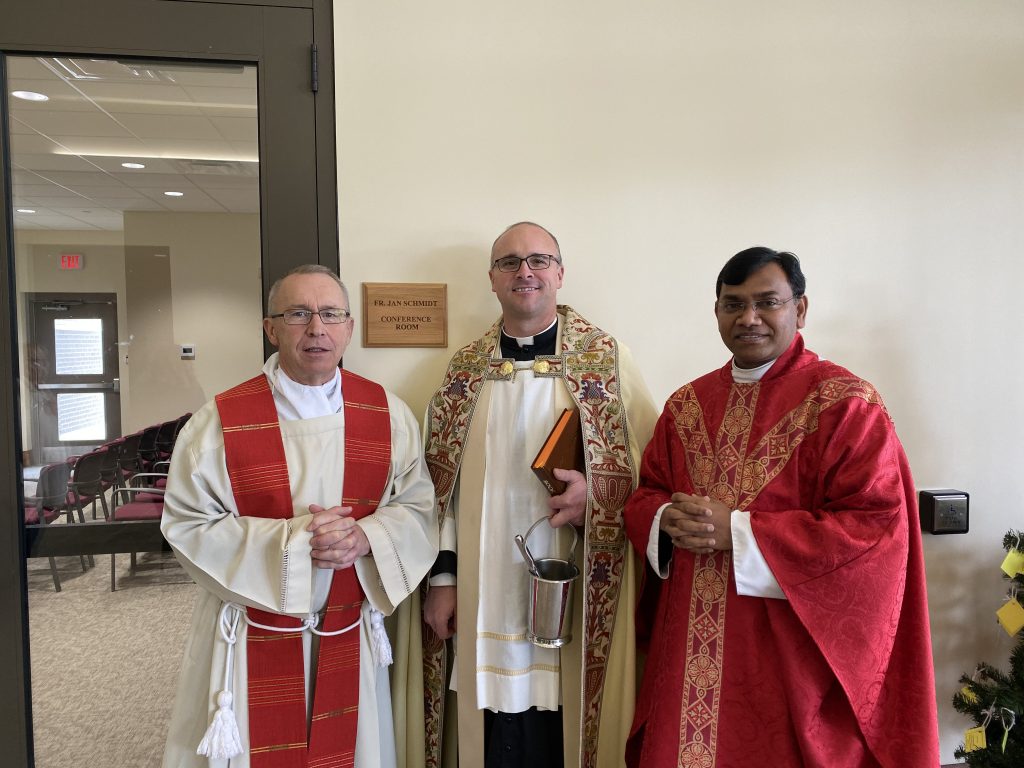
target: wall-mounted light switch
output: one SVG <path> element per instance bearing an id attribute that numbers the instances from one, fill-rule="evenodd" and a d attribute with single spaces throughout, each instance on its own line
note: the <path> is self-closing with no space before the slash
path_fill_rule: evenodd
<path id="1" fill-rule="evenodd" d="M 180 358 L 183 360 L 194 360 L 196 355 L 195 350 L 195 344 L 182 344 L 180 347 Z"/>
<path id="2" fill-rule="evenodd" d="M 937 490 L 923 490 L 919 492 L 919 510 L 922 530 L 934 534 L 968 533 L 969 527 L 969 493 L 952 489 L 939 489 Z"/>

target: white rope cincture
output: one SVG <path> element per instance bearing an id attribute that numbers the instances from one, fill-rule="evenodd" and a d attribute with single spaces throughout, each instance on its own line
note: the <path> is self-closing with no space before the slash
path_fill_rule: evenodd
<path id="1" fill-rule="evenodd" d="M 197 748 L 197 754 L 216 759 L 226 759 L 234 757 L 242 753 L 242 746 L 236 718 L 233 710 L 232 677 L 237 624 L 240 615 L 244 616 L 244 610 L 232 603 L 225 603 L 222 607 L 218 621 L 219 634 L 227 646 L 223 689 L 217 695 L 217 709 L 209 726 Z"/>
<path id="2" fill-rule="evenodd" d="M 308 630 L 319 636 L 337 636 L 357 628 L 361 622 L 361 618 L 341 629 L 333 631 L 318 630 L 319 614 L 310 613 L 298 627 L 277 627 L 262 624 L 251 619 L 243 607 L 226 601 L 222 606 L 218 620 L 218 630 L 221 638 L 227 645 L 223 688 L 217 695 L 217 710 L 196 751 L 198 755 L 219 759 L 229 759 L 242 753 L 242 744 L 233 706 L 232 680 L 235 646 L 237 642 L 237 626 L 240 617 L 247 625 L 273 632 L 290 633 Z M 370 608 L 372 650 L 378 667 L 385 668 L 393 663 L 392 648 L 384 626 L 383 612 Z"/>
<path id="3" fill-rule="evenodd" d="M 393 655 L 391 645 L 383 623 L 383 613 L 371 607 L 370 611 L 371 627 L 371 643 L 376 665 L 381 668 L 385 668 L 393 663 Z M 243 614 L 244 619 L 248 625 L 275 632 L 292 632 L 308 630 L 314 634 L 324 637 L 341 635 L 358 627 L 361 623 L 361 618 L 341 629 L 332 631 L 324 631 L 318 629 L 320 619 L 318 614 L 311 612 L 302 622 L 300 626 L 292 628 L 275 627 L 261 624 L 250 619 L 247 615 Z"/>

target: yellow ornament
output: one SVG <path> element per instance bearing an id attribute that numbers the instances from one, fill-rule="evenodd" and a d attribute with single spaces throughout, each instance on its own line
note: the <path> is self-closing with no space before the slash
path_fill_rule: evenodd
<path id="1" fill-rule="evenodd" d="M 1009 599 L 996 613 L 999 623 L 1011 637 L 1016 635 L 1024 626 L 1024 609 L 1016 599 Z"/>
<path id="2" fill-rule="evenodd" d="M 987 740 L 984 725 L 966 730 L 965 737 L 965 751 L 970 752 L 978 750 L 982 750 L 987 748 Z"/>
<path id="3" fill-rule="evenodd" d="M 1014 549 L 1007 554 L 1002 563 L 1001 568 L 1006 575 L 1011 578 L 1024 571 L 1024 553 Z"/>
<path id="4" fill-rule="evenodd" d="M 533 369 L 535 373 L 541 374 L 545 374 L 549 372 L 550 368 L 550 363 L 545 360 L 536 360 L 533 364 Z"/>

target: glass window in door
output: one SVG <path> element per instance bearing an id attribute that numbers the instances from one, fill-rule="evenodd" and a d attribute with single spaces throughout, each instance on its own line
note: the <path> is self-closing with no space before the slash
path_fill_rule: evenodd
<path id="1" fill-rule="evenodd" d="M 256 66 L 233 63 L 27 55 L 7 57 L 17 307 L 21 368 L 22 437 L 26 496 L 38 500 L 50 493 L 49 479 L 70 466 L 73 498 L 39 504 L 33 525 L 89 526 L 105 521 L 127 497 L 115 491 L 141 470 L 156 475 L 182 421 L 218 393 L 259 371 L 264 357 L 259 332 L 262 312 L 257 82 Z M 28 578 L 36 765 L 159 765 L 195 587 L 167 552 L 130 555 L 29 559 Z M 85 485 L 88 456 L 101 453 L 96 487 Z M 78 642 L 67 643 L 71 624 Z"/>

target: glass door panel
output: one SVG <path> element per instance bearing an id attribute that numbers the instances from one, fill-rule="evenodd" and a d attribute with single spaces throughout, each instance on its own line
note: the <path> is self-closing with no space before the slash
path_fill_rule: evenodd
<path id="1" fill-rule="evenodd" d="M 20 502 L 35 484 L 21 470 L 42 465 L 40 428 L 51 411 L 57 446 L 75 453 L 119 435 L 130 435 L 165 414 L 182 414 L 258 369 L 262 361 L 261 296 L 272 281 L 301 262 L 338 263 L 331 0 L 243 0 L 102 0 L 69 5 L 65 0 L 35 0 L 6 6 L 0 29 L 0 301 L 0 356 L 14 376 L 0 379 L 0 498 L 7 511 L 0 521 L 0 612 L 7 628 L 0 640 L 0 729 L 11 765 L 158 765 L 192 596 L 152 567 L 130 573 L 127 553 L 159 550 L 161 541 L 155 521 L 138 523 L 62 522 L 26 528 Z M 87 294 L 111 294 L 117 336 L 103 332 L 102 346 L 116 349 L 116 387 L 97 388 L 93 379 L 60 379 L 63 388 L 48 402 L 39 388 L 29 328 L 33 296 L 68 303 Z M 106 434 L 61 427 L 56 414 L 81 396 L 103 394 Z M 46 580 L 50 555 L 56 558 L 63 589 Z M 49 100 L 32 102 L 12 96 L 11 90 L 42 92 Z M 109 553 L 116 553 L 117 592 L 110 593 Z M 96 562 L 84 572 L 78 554 Z M 171 176 L 184 186 L 164 186 Z"/>
<path id="2" fill-rule="evenodd" d="M 263 365 L 260 331 L 262 312 L 259 137 L 257 66 L 238 63 L 45 55 L 7 57 L 17 307 L 22 410 L 21 429 L 26 497 L 49 466 L 69 462 L 84 473 L 76 458 L 98 449 L 110 457 L 115 487 L 127 473 L 158 470 L 141 451 L 144 431 L 177 421 Z M 104 557 L 57 556 L 29 558 L 26 569 L 31 641 L 32 706 L 36 722 L 36 765 L 45 768 L 74 764 L 159 766 L 195 586 L 166 551 Z M 65 513 L 35 527 L 65 527 L 83 534 L 112 523 L 90 502 L 83 515 Z M 84 655 L 69 660 L 64 633 L 70 615 L 91 617 Z M 103 494 L 113 525 L 126 496 L 111 486 Z M 88 736 L 83 738 L 81 717 L 49 716 L 70 709 L 89 717 Z M 153 626 L 138 625 L 139 607 L 148 605 Z M 123 454 L 135 434 L 138 451 L 131 460 Z M 135 640 L 156 630 L 150 644 Z M 113 650 L 132 646 L 128 659 Z M 155 439 L 173 440 L 173 430 Z"/>

